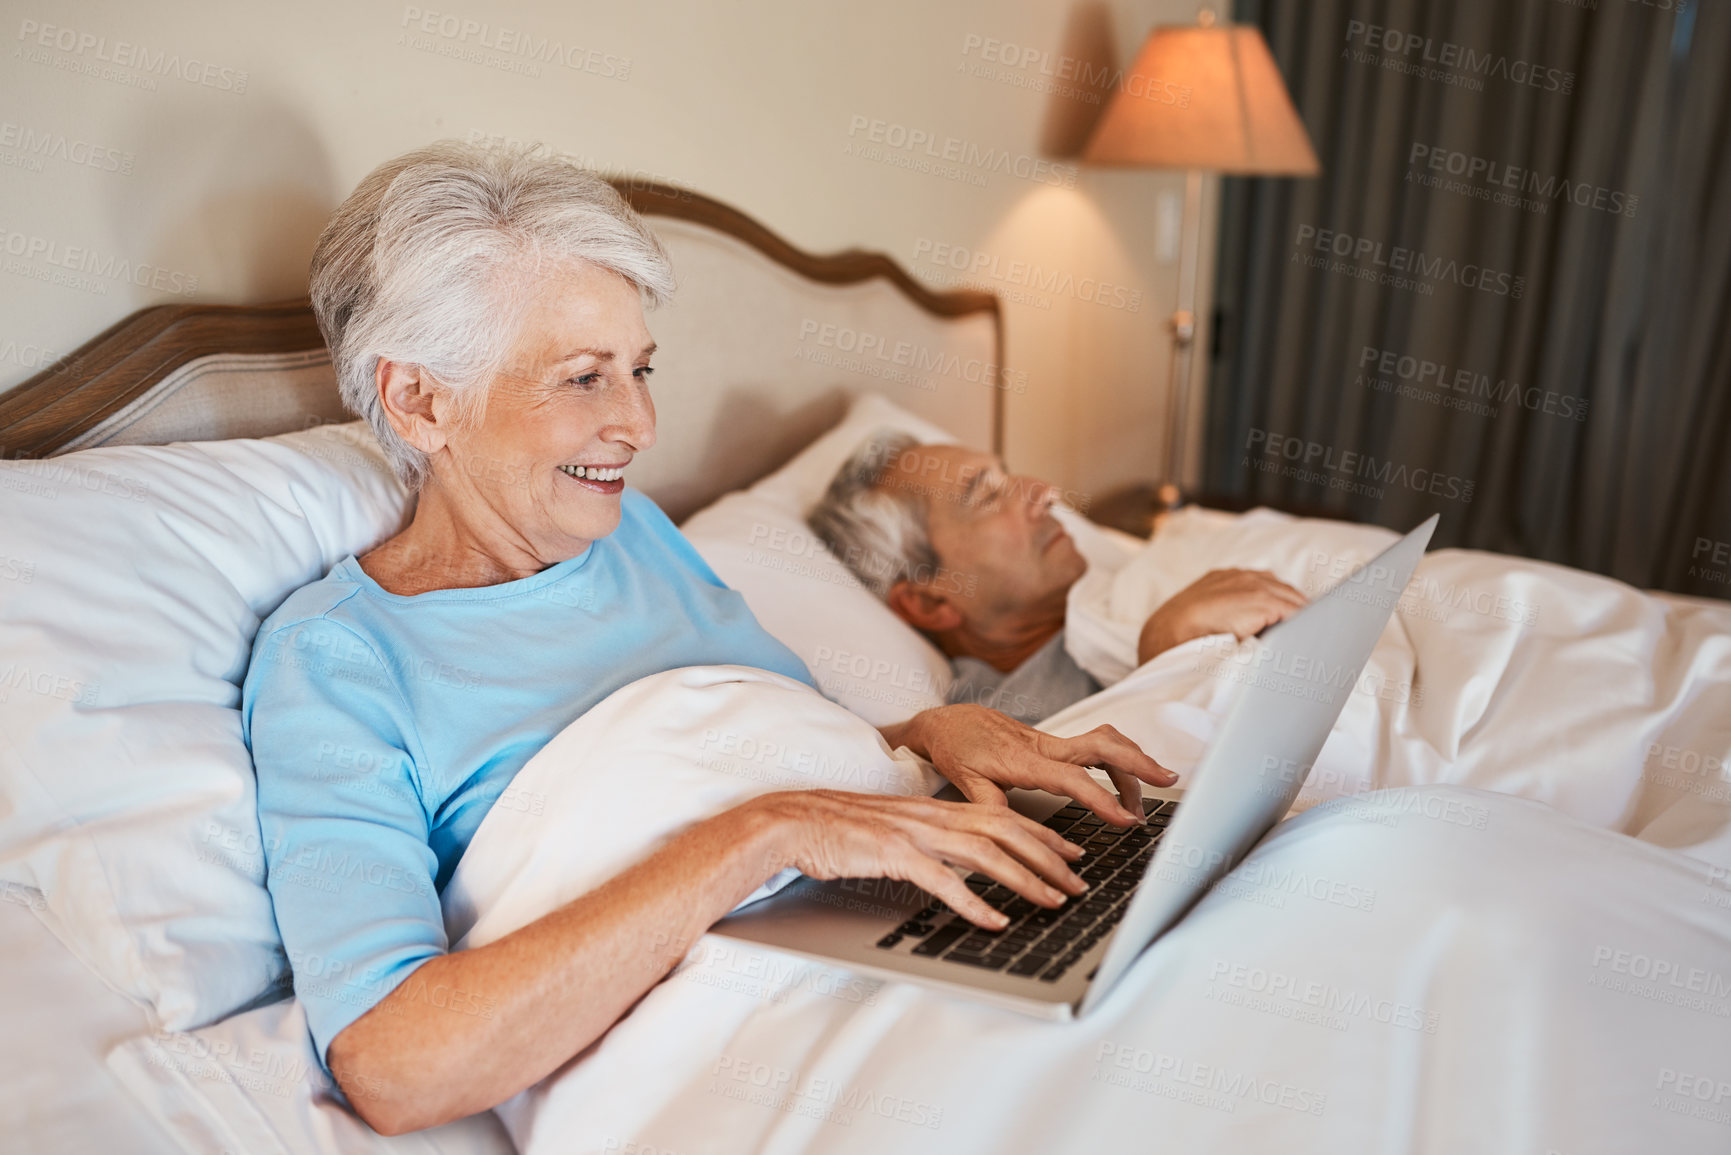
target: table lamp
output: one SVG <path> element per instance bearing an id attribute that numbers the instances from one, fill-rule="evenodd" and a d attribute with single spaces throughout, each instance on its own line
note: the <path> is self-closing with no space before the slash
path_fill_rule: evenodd
<path id="1" fill-rule="evenodd" d="M 1098 122 L 1082 155 L 1085 162 L 1101 165 L 1186 170 L 1177 307 L 1169 321 L 1172 337 L 1172 373 L 1168 399 L 1168 448 L 1156 501 L 1167 510 L 1182 502 L 1184 436 L 1191 366 L 1203 172 L 1243 175 L 1315 176 L 1320 165 L 1263 36 L 1254 25 L 1216 25 L 1213 12 L 1203 9 L 1196 24 L 1155 26 Z"/>

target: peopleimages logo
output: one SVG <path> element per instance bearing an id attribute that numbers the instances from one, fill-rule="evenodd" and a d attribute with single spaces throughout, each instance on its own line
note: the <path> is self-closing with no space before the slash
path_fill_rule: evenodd
<path id="1" fill-rule="evenodd" d="M 980 63 L 960 65 L 961 72 L 1056 95 L 1071 97 L 1093 105 L 1101 103 L 1101 93 L 1121 90 L 1131 97 L 1188 110 L 1194 92 L 1190 86 L 1136 73 L 1125 74 L 1123 70 L 1064 54 L 969 33 L 964 39 L 962 56 Z"/>
<path id="2" fill-rule="evenodd" d="M 1266 996 L 1272 1002 L 1289 1001 L 1345 1018 L 1362 1018 L 1386 1025 L 1427 1034 L 1436 1034 L 1440 1016 L 1422 1006 L 1388 998 L 1376 998 L 1359 991 L 1340 988 L 1334 984 L 1235 961 L 1216 959 L 1209 970 L 1209 986 L 1227 987 L 1251 994 Z"/>
<path id="3" fill-rule="evenodd" d="M 154 90 L 154 77 L 176 78 L 192 84 L 240 94 L 246 93 L 249 72 L 202 61 L 165 50 L 152 51 L 150 47 L 87 32 L 24 18 L 17 37 L 32 63 L 56 63 L 40 51 L 48 48 L 61 53 L 68 70 L 119 81 Z M 146 75 L 129 77 L 114 69 L 124 69 Z"/>
<path id="4" fill-rule="evenodd" d="M 942 1107 L 869 1088 L 725 1054 L 714 1060 L 710 1092 L 803 1118 L 849 1125 L 855 1117 L 873 1116 L 931 1130 L 940 1129 L 944 1112 Z"/>
<path id="5" fill-rule="evenodd" d="M 850 142 L 844 149 L 844 155 L 857 155 L 866 159 L 883 159 L 882 150 L 936 164 L 948 164 L 976 170 L 976 174 L 998 173 L 1038 183 L 1068 188 L 1075 187 L 1079 170 L 1076 166 L 1055 163 L 1044 158 L 977 144 L 958 137 L 941 135 L 930 130 L 855 113 L 850 119 L 848 131 Z"/>
<path id="6" fill-rule="evenodd" d="M 1405 465 L 1352 450 L 1343 451 L 1320 443 L 1251 427 L 1245 445 L 1246 463 L 1261 470 L 1380 498 L 1383 492 L 1376 485 L 1362 484 L 1357 479 L 1406 488 L 1467 503 L 1471 502 L 1475 481 L 1422 468 L 1410 469 Z"/>
<path id="7" fill-rule="evenodd" d="M 1465 263 L 1401 246 L 1387 246 L 1381 241 L 1302 223 L 1295 234 L 1293 262 L 1398 288 L 1417 289 L 1430 296 L 1436 283 L 1448 283 L 1518 300 L 1523 297 L 1525 277 L 1473 263 Z M 1306 248 L 1322 256 L 1308 255 Z"/>
<path id="8" fill-rule="evenodd" d="M 1688 575 L 1722 583 L 1731 582 L 1731 542 L 1719 541 L 1705 537 L 1696 537 L 1691 555 L 1691 563 L 1688 569 Z"/>
<path id="9" fill-rule="evenodd" d="M 1188 1102 L 1235 1114 L 1239 1103 L 1249 1101 L 1317 1116 L 1325 1113 L 1328 1095 L 1319 1091 L 1197 1061 L 1190 1058 L 1104 1040 L 1096 1050 L 1094 1081 Z"/>
<path id="10" fill-rule="evenodd" d="M 1008 370 L 992 362 L 866 330 L 806 318 L 802 321 L 794 358 L 825 364 L 833 364 L 872 376 L 882 376 L 931 391 L 939 387 L 932 375 L 949 377 L 971 384 L 1000 388 L 1020 394 L 1027 392 L 1027 372 Z M 816 355 L 824 349 L 851 356 L 843 359 Z"/>
<path id="11" fill-rule="evenodd" d="M 922 237 L 915 240 L 914 262 L 928 262 L 983 281 L 988 279 L 1013 286 L 1030 288 L 1038 293 L 1069 297 L 1078 301 L 1134 313 L 1140 310 L 1143 292 L 1090 276 L 1078 278 L 1070 272 L 1019 259 L 1004 260 L 997 254 Z"/>
<path id="12" fill-rule="evenodd" d="M 1717 1000 L 1731 999 L 1731 975 L 1671 959 L 1657 957 L 1604 945 L 1594 947 L 1591 966 L 1596 970 L 1602 968 L 1609 973 L 1651 983 L 1655 989 L 1668 989 Z M 1721 1009 L 1715 1013 L 1725 1017 L 1727 1011 Z"/>
<path id="13" fill-rule="evenodd" d="M 1586 182 L 1541 175 L 1536 171 L 1468 153 L 1414 141 L 1409 150 L 1408 182 L 1542 213 L 1559 198 L 1577 206 L 1634 218 L 1639 197 Z M 1458 181 L 1444 180 L 1444 176 L 1464 178 Z"/>
<path id="14" fill-rule="evenodd" d="M 69 136 L 65 133 L 34 128 L 9 121 L 0 121 L 0 164 L 28 168 L 32 171 L 41 171 L 43 158 L 58 160 L 71 165 L 127 175 L 132 173 L 135 161 L 134 153 Z"/>
<path id="15" fill-rule="evenodd" d="M 1363 58 L 1360 63 L 1375 63 L 1420 76 L 1481 90 L 1486 77 L 1566 95 L 1574 91 L 1575 73 L 1496 53 L 1482 52 L 1460 44 L 1352 19 L 1347 22 L 1345 40 L 1359 43 L 1364 51 L 1392 54 L 1389 58 Z M 1355 59 L 1349 49 L 1342 49 L 1342 56 Z"/>
<path id="16" fill-rule="evenodd" d="M 450 12 L 441 12 L 410 5 L 404 8 L 401 23 L 405 46 L 512 71 L 522 71 L 538 76 L 536 65 L 552 64 L 574 71 L 620 81 L 629 80 L 632 59 L 548 37 L 472 19 Z"/>
<path id="17" fill-rule="evenodd" d="M 1503 378 L 1494 379 L 1482 372 L 1367 345 L 1360 348 L 1358 384 L 1399 395 L 1443 400 L 1447 408 L 1456 408 L 1484 416 L 1496 416 L 1499 411 L 1484 402 L 1518 405 L 1525 409 L 1579 421 L 1586 421 L 1589 399 L 1542 389 Z"/>
<path id="18" fill-rule="evenodd" d="M 29 369 L 60 367 L 63 362 L 62 356 L 53 350 L 32 342 L 21 342 L 11 339 L 0 341 L 0 361 L 8 361 Z"/>
<path id="19" fill-rule="evenodd" d="M 0 226 L 0 252 L 19 260 L 6 263 L 5 271 L 48 281 L 56 270 L 69 270 L 77 282 L 68 286 L 106 294 L 105 281 L 122 282 L 171 294 L 189 296 L 197 291 L 198 278 L 194 275 L 144 262 L 136 262 L 88 247 L 63 244 L 57 240 Z"/>

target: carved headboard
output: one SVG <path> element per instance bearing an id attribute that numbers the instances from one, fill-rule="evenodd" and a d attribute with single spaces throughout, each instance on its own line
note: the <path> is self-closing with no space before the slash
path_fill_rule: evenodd
<path id="1" fill-rule="evenodd" d="M 931 291 L 882 254 L 856 250 L 821 256 L 803 252 L 736 209 L 683 189 L 620 179 L 613 183 L 651 222 L 672 257 L 679 292 L 647 319 L 659 346 L 655 386 L 658 444 L 634 466 L 635 482 L 677 519 L 774 469 L 839 418 L 852 394 L 873 390 L 950 430 L 968 443 L 1000 450 L 1003 436 L 1003 333 L 998 298 L 983 290 Z M 306 300 L 259 306 L 175 305 L 143 309 L 96 337 L 59 363 L 0 396 L 0 457 L 42 457 L 95 446 L 262 436 L 348 418 L 339 401 L 330 362 Z"/>

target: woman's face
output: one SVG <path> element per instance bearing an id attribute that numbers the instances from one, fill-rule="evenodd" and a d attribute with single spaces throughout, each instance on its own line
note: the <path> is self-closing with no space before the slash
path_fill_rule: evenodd
<path id="1" fill-rule="evenodd" d="M 523 320 L 503 371 L 493 378 L 477 421 L 449 429 L 445 449 L 432 461 L 433 480 L 469 519 L 503 526 L 517 546 L 549 566 L 577 555 L 593 540 L 613 532 L 621 519 L 621 495 L 633 456 L 654 444 L 656 418 L 648 384 L 654 343 L 647 329 L 638 288 L 621 276 L 585 262 L 573 262 L 538 279 L 526 298 Z"/>

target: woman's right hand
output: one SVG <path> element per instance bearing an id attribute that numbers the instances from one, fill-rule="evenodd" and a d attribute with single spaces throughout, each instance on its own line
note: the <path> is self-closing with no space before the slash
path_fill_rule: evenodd
<path id="1" fill-rule="evenodd" d="M 984 871 L 1040 906 L 1054 907 L 1087 888 L 1065 865 L 1082 851 L 1006 807 L 818 790 L 765 794 L 684 829 L 636 864 L 567 903 L 489 944 L 430 957 L 330 1042 L 329 1066 L 361 1117 L 385 1135 L 423 1129 L 490 1108 L 533 1085 L 596 1041 L 686 954 L 687 947 L 777 871 L 790 865 L 816 878 L 884 877 L 919 885 L 980 926 L 999 929 L 1007 920 L 970 891 L 946 863 Z M 485 1005 L 486 1014 L 451 1014 L 458 1004 L 429 996 L 440 991 L 467 993 L 466 1005 Z"/>
<path id="2" fill-rule="evenodd" d="M 1007 807 L 942 801 L 924 797 L 886 796 L 822 790 L 776 792 L 755 798 L 736 808 L 758 814 L 773 822 L 771 873 L 789 865 L 816 879 L 879 877 L 907 881 L 924 889 L 978 926 L 1000 930 L 1008 920 L 972 892 L 950 866 L 982 871 L 1037 905 L 1053 909 L 1088 887 L 1067 865 L 1082 854 L 1082 848 Z"/>

